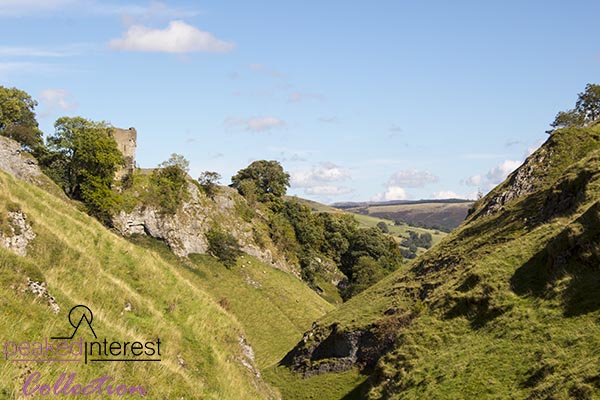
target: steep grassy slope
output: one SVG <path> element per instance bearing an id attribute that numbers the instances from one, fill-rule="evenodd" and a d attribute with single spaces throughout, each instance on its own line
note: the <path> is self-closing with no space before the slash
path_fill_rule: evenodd
<path id="1" fill-rule="evenodd" d="M 600 328 L 597 323 L 600 316 L 600 284 L 598 270 L 600 257 L 600 127 L 559 130 L 514 173 L 501 185 L 479 202 L 467 222 L 405 270 L 393 274 L 323 318 L 283 362 L 299 374 L 282 380 L 279 385 L 293 387 L 301 377 L 332 371 L 362 371 L 370 376 L 368 383 L 355 390 L 363 398 L 513 398 L 520 399 L 573 398 L 584 399 L 600 397 L 600 376 L 596 368 L 600 360 Z M 323 380 L 336 381 L 335 374 L 318 375 Z"/>
<path id="2" fill-rule="evenodd" d="M 217 304 L 208 294 L 185 279 L 180 270 L 152 253 L 139 248 L 109 232 L 91 218 L 41 190 L 0 172 L 0 209 L 17 208 L 25 213 L 37 236 L 31 244 L 26 257 L 17 256 L 5 249 L 0 249 L 1 305 L 0 336 L 3 341 L 35 341 L 69 332 L 68 315 L 71 306 L 84 303 L 94 311 L 94 328 L 99 336 L 121 341 L 134 339 L 151 340 L 158 337 L 164 345 L 161 363 L 97 363 L 91 364 L 71 363 L 66 367 L 52 363 L 16 363 L 3 360 L 0 370 L 0 397 L 17 398 L 28 371 L 40 371 L 45 381 L 54 382 L 61 372 L 76 372 L 78 383 L 111 374 L 123 383 L 144 384 L 149 392 L 149 398 L 262 398 L 271 396 L 270 391 L 241 361 L 251 364 L 239 343 L 244 333 L 240 324 Z M 36 297 L 27 289 L 27 279 L 47 282 L 47 288 L 60 307 L 58 315 L 51 312 L 44 297 Z M 124 310 L 128 302 L 132 311 Z"/>
<path id="3" fill-rule="evenodd" d="M 244 329 L 245 333 L 255 352 L 257 366 L 262 369 L 277 363 L 302 336 L 315 320 L 332 310 L 334 306 L 327 302 L 300 280 L 285 272 L 273 268 L 248 255 L 241 256 L 236 267 L 228 269 L 211 256 L 206 255 L 192 254 L 189 259 L 176 258 L 164 243 L 145 236 L 135 236 L 130 239 L 135 243 L 155 252 L 171 264 L 179 266 L 183 277 L 211 295 L 220 306 L 236 317 Z"/>

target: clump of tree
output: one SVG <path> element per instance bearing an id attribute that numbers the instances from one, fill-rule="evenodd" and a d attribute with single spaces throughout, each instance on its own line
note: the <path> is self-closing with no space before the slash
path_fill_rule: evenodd
<path id="1" fill-rule="evenodd" d="M 302 279 L 315 289 L 320 279 L 327 279 L 324 262 L 334 263 L 347 278 L 347 285 L 339 292 L 345 300 L 358 293 L 398 267 L 401 263 L 402 259 L 398 246 L 392 237 L 383 233 L 381 228 L 361 229 L 352 215 L 313 212 L 310 207 L 303 205 L 296 201 L 283 199 L 289 184 L 290 176 L 277 161 L 260 160 L 239 171 L 232 179 L 232 187 L 236 188 L 250 204 L 257 202 L 264 204 L 262 214 L 269 226 L 269 234 L 272 241 L 290 262 L 298 263 L 301 269 Z"/>
<path id="2" fill-rule="evenodd" d="M 105 122 L 96 122 L 80 117 L 61 117 L 55 123 L 55 133 L 47 138 L 48 145 L 40 159 L 40 163 L 46 174 L 52 178 L 64 191 L 70 198 L 82 201 L 85 205 L 89 213 L 105 223 L 109 224 L 111 214 L 120 205 L 121 197 L 111 189 L 116 171 L 124 164 L 124 160 L 111 133 L 113 128 Z"/>
<path id="3" fill-rule="evenodd" d="M 36 157 L 43 151 L 44 145 L 41 131 L 36 120 L 35 108 L 38 104 L 30 95 L 23 91 L 15 88 L 7 88 L 0 85 L 0 135 L 11 138 L 21 144 L 25 150 L 32 152 Z"/>
<path id="4" fill-rule="evenodd" d="M 255 201 L 266 203 L 272 201 L 276 201 L 284 196 L 289 185 L 290 174 L 286 173 L 280 163 L 276 161 L 259 160 L 252 163 L 246 168 L 238 171 L 236 175 L 231 178 L 232 182 L 231 186 L 237 189 L 239 193 L 248 198 L 250 202 Z"/>
<path id="5" fill-rule="evenodd" d="M 400 265 L 402 258 L 397 245 L 393 239 L 376 228 L 365 229 L 359 228 L 355 219 L 350 214 L 313 213 L 310 208 L 293 201 L 285 201 L 280 212 L 291 226 L 298 245 L 295 249 L 302 271 L 302 278 L 313 286 L 322 270 L 317 259 L 328 259 L 334 262 L 347 278 L 349 285 L 340 293 L 344 299 L 348 299 L 396 269 Z"/>
<path id="6" fill-rule="evenodd" d="M 238 258 L 242 253 L 238 242 L 233 235 L 227 233 L 216 227 L 212 227 L 206 234 L 206 238 L 208 242 L 208 247 L 209 253 L 215 257 L 228 268 L 230 269 L 234 267 Z"/>
<path id="7" fill-rule="evenodd" d="M 198 181 L 207 196 L 212 199 L 218 192 L 219 184 L 222 176 L 218 173 L 213 171 L 204 171 L 199 175 Z"/>
<path id="8" fill-rule="evenodd" d="M 582 127 L 594 122 L 600 118 L 600 85 L 592 84 L 587 84 L 584 91 L 578 94 L 578 99 L 573 109 L 565 111 L 560 111 L 556 116 L 554 121 L 550 124 L 554 129 L 547 132 L 551 133 L 556 129 L 574 126 L 575 127 Z"/>
<path id="9" fill-rule="evenodd" d="M 159 168 L 153 171 L 150 177 L 150 183 L 155 196 L 155 200 L 163 213 L 168 214 L 175 214 L 182 203 L 188 197 L 189 193 L 187 187 L 187 175 L 189 168 L 189 162 L 181 155 L 173 153 L 169 159 L 159 164 Z"/>
<path id="10" fill-rule="evenodd" d="M 401 252 L 404 257 L 409 259 L 413 259 L 416 257 L 419 246 L 421 248 L 427 249 L 431 248 L 433 239 L 431 234 L 427 232 L 425 233 L 419 234 L 413 231 L 408 231 L 410 237 L 402 239 L 401 245 L 406 248 L 401 250 Z"/>

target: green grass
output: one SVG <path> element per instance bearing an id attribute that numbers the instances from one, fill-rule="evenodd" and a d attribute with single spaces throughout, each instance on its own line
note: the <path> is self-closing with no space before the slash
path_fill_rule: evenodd
<path id="1" fill-rule="evenodd" d="M 312 322 L 319 318 L 335 307 L 324 300 L 299 279 L 285 272 L 273 268 L 248 255 L 244 255 L 238 259 L 237 265 L 231 269 L 226 268 L 212 256 L 192 254 L 189 261 L 176 258 L 162 242 L 144 236 L 132 237 L 132 241 L 156 252 L 165 259 L 181 267 L 181 274 L 186 280 L 205 291 L 226 311 L 235 317 L 243 327 L 248 340 L 255 352 L 257 364 L 261 368 L 266 368 L 278 362 L 301 338 L 303 333 L 311 327 Z"/>
<path id="2" fill-rule="evenodd" d="M 354 214 L 355 219 L 358 221 L 360 226 L 367 228 L 376 227 L 379 222 L 387 223 L 390 234 L 396 237 L 401 236 L 405 238 L 409 237 L 408 231 L 413 231 L 420 234 L 427 233 L 431 233 L 433 240 L 433 245 L 439 243 L 448 234 L 446 233 L 429 229 L 414 227 L 405 224 L 399 225 L 395 225 L 393 221 L 368 215 Z"/>
<path id="3" fill-rule="evenodd" d="M 100 224 L 63 201 L 37 188 L 0 173 L 0 209 L 16 203 L 31 222 L 37 237 L 30 246 L 27 257 L 20 257 L 0 247 L 0 309 L 0 339 L 13 341 L 34 340 L 57 335 L 68 329 L 67 315 L 72 305 L 85 304 L 94 311 L 94 328 L 101 337 L 118 340 L 150 340 L 158 336 L 163 344 L 163 361 L 152 365 L 140 363 L 118 363 L 70 364 L 68 371 L 77 373 L 78 380 L 85 381 L 105 375 L 112 375 L 127 383 L 144 383 L 149 391 L 149 398 L 256 399 L 270 397 L 271 390 L 242 365 L 243 351 L 239 344 L 239 337 L 246 334 L 243 327 L 235 317 L 220 306 L 207 291 L 189 281 L 186 276 L 188 272 L 147 250 L 134 245 L 103 228 Z M 65 367 L 53 364 L 11 363 L 3 361 L 0 371 L 0 398 L 16 398 L 22 386 L 24 367 L 40 371 L 44 379 L 55 380 Z M 27 277 L 47 282 L 48 289 L 60 306 L 59 314 L 52 314 L 44 299 L 36 297 L 26 290 Z M 178 366 L 178 354 L 185 361 L 186 367 Z M 124 311 L 126 302 L 132 304 L 132 312 Z"/>
<path id="4" fill-rule="evenodd" d="M 418 314 L 411 324 L 398 331 L 394 348 L 381 359 L 372 378 L 374 383 L 365 399 L 470 399 L 474 398 L 507 399 L 600 399 L 600 374 L 597 369 L 600 362 L 600 279 L 597 274 L 600 263 L 600 152 L 600 127 L 561 131 L 546 144 L 542 152 L 551 150 L 540 165 L 534 165 L 536 190 L 504 205 L 503 209 L 490 216 L 476 216 L 491 198 L 509 189 L 508 182 L 502 185 L 477 204 L 475 216 L 411 264 L 405 266 L 319 320 L 319 326 L 337 325 L 337 330 L 364 330 L 372 323 L 394 317 L 387 312 L 393 308 Z M 304 381 L 290 374 L 283 382 L 289 389 Z M 326 374 L 322 381 L 335 385 L 335 374 Z M 304 397 L 295 394 L 291 399 Z"/>
<path id="5" fill-rule="evenodd" d="M 282 399 L 321 400 L 359 400 L 363 397 L 359 387 L 365 382 L 367 376 L 361 374 L 355 369 L 340 373 L 314 376 L 306 379 L 300 379 L 294 375 L 286 368 L 281 366 L 271 368 L 265 372 L 265 378 L 281 389 Z"/>

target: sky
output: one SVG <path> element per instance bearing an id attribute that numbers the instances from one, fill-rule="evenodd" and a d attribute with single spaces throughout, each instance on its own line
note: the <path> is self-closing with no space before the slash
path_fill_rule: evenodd
<path id="1" fill-rule="evenodd" d="M 220 172 L 223 184 L 230 184 L 230 177 L 256 159 L 278 160 L 291 176 L 290 194 L 325 202 L 457 198 L 472 198 L 498 184 L 547 138 L 546 131 L 558 111 L 571 108 L 587 83 L 600 83 L 600 1 L 311 1 L 293 2 L 271 1 L 0 0 L 0 85 L 24 90 L 40 103 L 36 110 L 42 131 L 51 136 L 55 119 L 64 116 L 80 116 L 123 128 L 136 127 L 138 134 L 137 163 L 144 168 L 154 167 L 176 152 L 190 160 L 190 175 L 195 178 L 204 170 Z"/>

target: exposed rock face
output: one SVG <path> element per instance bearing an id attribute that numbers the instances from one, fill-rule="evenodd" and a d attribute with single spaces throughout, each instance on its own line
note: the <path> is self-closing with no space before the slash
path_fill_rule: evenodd
<path id="1" fill-rule="evenodd" d="M 8 212 L 8 221 L 7 227 L 8 232 L 4 232 L 0 231 L 0 245 L 5 248 L 10 250 L 21 256 L 25 256 L 27 252 L 27 247 L 30 241 L 34 239 L 36 235 L 27 221 L 25 214 L 20 211 Z"/>
<path id="2" fill-rule="evenodd" d="M 363 370 L 373 368 L 381 356 L 392 348 L 396 340 L 397 334 L 401 328 L 406 327 L 416 315 L 410 314 L 397 315 L 395 311 L 392 315 L 362 329 L 350 330 L 339 330 L 337 323 L 323 328 L 314 323 L 312 330 L 305 333 L 302 340 L 288 353 L 280 363 L 286 366 L 296 373 L 301 373 L 304 378 L 331 372 L 337 373 L 346 371 L 356 366 Z"/>
<path id="3" fill-rule="evenodd" d="M 507 204 L 515 200 L 533 192 L 538 189 L 536 184 L 540 179 L 540 175 L 544 174 L 545 163 L 551 157 L 551 153 L 547 147 L 542 147 L 528 158 L 523 165 L 510 175 L 507 181 L 499 187 L 499 191 L 489 199 L 479 215 L 490 215 L 495 213 Z"/>
<path id="4" fill-rule="evenodd" d="M 164 214 L 157 208 L 140 204 L 136 205 L 131 212 L 120 211 L 113 219 L 114 227 L 123 235 L 144 234 L 164 241 L 177 256 L 184 257 L 192 253 L 206 254 L 208 247 L 208 242 L 205 235 L 214 225 L 218 225 L 237 239 L 243 252 L 275 267 L 299 275 L 299 271 L 269 249 L 260 247 L 256 242 L 252 223 L 246 221 L 239 217 L 236 201 L 243 201 L 233 189 L 225 187 L 220 188 L 218 193 L 212 200 L 208 200 L 194 184 L 188 184 L 190 199 L 184 202 L 176 214 L 172 215 Z"/>
<path id="5" fill-rule="evenodd" d="M 30 183 L 37 184 L 43 175 L 35 159 L 26 153 L 22 152 L 20 144 L 14 140 L 1 136 L 0 137 L 0 169 L 19 179 Z"/>

